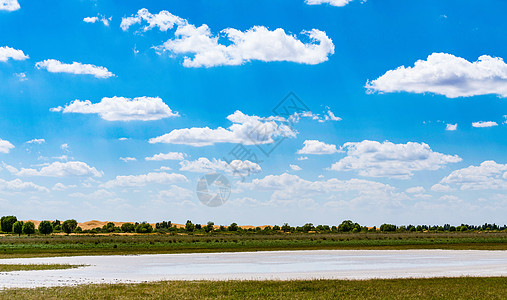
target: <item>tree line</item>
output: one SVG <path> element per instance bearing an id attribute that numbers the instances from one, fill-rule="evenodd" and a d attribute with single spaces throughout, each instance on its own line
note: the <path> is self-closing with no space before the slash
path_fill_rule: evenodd
<path id="1" fill-rule="evenodd" d="M 85 230 L 78 226 L 77 220 L 71 219 L 63 221 L 58 220 L 50 221 L 45 220 L 40 222 L 38 228 L 35 228 L 35 224 L 30 221 L 25 222 L 17 220 L 16 216 L 3 216 L 0 220 L 0 228 L 2 233 L 7 233 L 32 235 L 37 233 L 47 235 L 53 233 L 85 233 L 89 234 L 104 233 L 151 233 L 155 232 L 164 233 L 211 233 L 215 232 L 271 234 L 276 233 L 342 233 L 349 232 L 353 233 L 368 232 L 455 232 L 478 231 L 507 231 L 507 225 L 500 226 L 494 223 L 492 224 L 486 223 L 482 225 L 477 225 L 462 224 L 458 226 L 453 226 L 446 224 L 442 226 L 436 225 L 417 225 L 399 226 L 392 224 L 383 224 L 377 228 L 376 226 L 370 227 L 363 226 L 350 220 L 346 220 L 335 226 L 323 225 L 319 225 L 315 226 L 311 223 L 307 223 L 301 226 L 291 226 L 287 223 L 280 226 L 279 225 L 250 228 L 243 228 L 234 223 L 227 226 L 222 225 L 217 226 L 211 221 L 204 225 L 187 220 L 184 227 L 177 227 L 170 221 L 163 221 L 155 224 L 155 228 L 150 224 L 146 222 L 137 223 L 124 223 L 120 226 L 116 226 L 112 221 L 103 226 Z"/>

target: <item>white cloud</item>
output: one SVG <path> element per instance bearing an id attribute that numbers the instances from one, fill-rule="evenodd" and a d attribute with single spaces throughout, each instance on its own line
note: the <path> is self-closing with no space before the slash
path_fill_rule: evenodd
<path id="1" fill-rule="evenodd" d="M 143 20 L 149 24 L 143 27 L 143 31 L 147 31 L 157 27 L 162 31 L 168 31 L 166 30 L 171 29 L 176 25 L 182 25 L 187 21 L 166 11 L 162 11 L 157 14 L 151 14 L 147 9 L 143 8 L 144 9 L 140 9 L 136 15 L 129 17 L 122 18 L 122 21 L 120 25 L 123 31 L 127 31 L 132 25 L 141 23 Z"/>
<path id="2" fill-rule="evenodd" d="M 213 158 L 211 161 L 207 158 L 201 157 L 196 160 L 192 161 L 183 160 L 180 164 L 180 171 L 184 171 L 200 173 L 205 173 L 222 171 L 230 173 L 234 175 L 243 176 L 261 172 L 262 170 L 260 166 L 256 163 L 246 160 L 234 160 L 229 163 L 225 161 L 218 159 Z"/>
<path id="3" fill-rule="evenodd" d="M 5 46 L 7 47 L 0 47 L 0 62 L 5 62 L 9 59 L 18 60 L 25 60 L 29 58 L 28 56 L 24 54 L 22 50 L 17 50 L 13 48 L 9 47 Z M 1 8 L 1 4 L 0 2 L 0 6 Z"/>
<path id="4" fill-rule="evenodd" d="M 85 17 L 83 20 L 84 22 L 89 23 L 94 23 L 98 21 L 100 19 L 97 17 Z"/>
<path id="5" fill-rule="evenodd" d="M 37 62 L 35 66 L 39 69 L 45 69 L 52 73 L 67 73 L 79 75 L 92 75 L 97 78 L 108 78 L 116 76 L 106 68 L 101 66 L 97 66 L 90 64 L 83 64 L 78 62 L 74 62 L 71 64 L 66 64 L 54 59 L 49 59 L 39 62 Z"/>
<path id="6" fill-rule="evenodd" d="M 478 128 L 484 128 L 498 126 L 498 124 L 496 122 L 492 121 L 480 121 L 476 122 L 473 122 L 472 125 L 473 127 Z"/>
<path id="7" fill-rule="evenodd" d="M 49 191 L 46 187 L 40 186 L 31 182 L 24 182 L 19 179 L 11 180 L 13 181 L 8 181 L 1 179 L 0 180 L 0 191 L 5 192 L 47 192 Z"/>
<path id="8" fill-rule="evenodd" d="M 456 155 L 447 155 L 432 151 L 430 147 L 424 143 L 409 142 L 405 144 L 396 144 L 386 141 L 382 143 L 366 140 L 358 143 L 347 143 L 342 147 L 347 150 L 347 156 L 331 166 L 330 170 L 341 171 L 349 171 L 353 170 L 358 171 L 358 175 L 372 177 L 386 177 L 402 179 L 408 179 L 413 175 L 413 171 L 430 170 L 438 170 L 446 164 L 460 162 L 462 159 Z"/>
<path id="9" fill-rule="evenodd" d="M 66 151 L 68 152 L 69 150 L 69 145 L 66 143 L 65 143 L 60 146 L 61 150 Z"/>
<path id="10" fill-rule="evenodd" d="M 77 100 L 74 101 L 64 107 L 51 108 L 50 110 L 54 112 L 91 114 L 98 114 L 103 119 L 109 121 L 134 121 L 132 120 L 145 121 L 160 120 L 160 119 L 179 116 L 178 112 L 174 112 L 158 97 L 140 97 L 134 98 L 116 97 L 117 96 L 111 98 L 105 97 L 98 103 L 92 103 L 88 100 L 83 101 Z"/>
<path id="11" fill-rule="evenodd" d="M 387 72 L 382 76 L 375 80 L 367 82 L 366 87 L 371 92 L 375 91 L 380 92 L 398 92 L 402 91 L 416 93 L 431 93 L 443 95 L 450 98 L 475 96 L 477 95 L 496 94 L 502 97 L 507 97 L 507 67 L 502 58 L 493 57 L 486 55 L 480 56 L 478 60 L 474 62 L 470 62 L 462 58 L 450 54 L 442 53 L 434 53 L 429 55 L 426 61 L 422 60 L 415 62 L 414 67 L 406 67 L 402 66 Z"/>
<path id="12" fill-rule="evenodd" d="M 458 126 L 457 122 L 456 124 L 446 124 L 446 130 L 449 131 L 456 131 Z"/>
<path id="13" fill-rule="evenodd" d="M 126 141 L 130 139 L 128 138 L 122 137 L 117 139 L 120 141 Z"/>
<path id="14" fill-rule="evenodd" d="M 440 184 L 436 184 L 431 187 L 431 191 L 440 192 L 448 192 L 454 190 L 449 186 Z"/>
<path id="15" fill-rule="evenodd" d="M 79 176 L 91 176 L 100 177 L 104 174 L 95 168 L 90 166 L 83 162 L 77 161 L 72 161 L 70 162 L 54 162 L 47 166 L 41 168 L 40 170 L 23 168 L 16 174 L 19 176 L 37 176 L 56 177 Z"/>
<path id="16" fill-rule="evenodd" d="M 62 191 L 66 190 L 70 188 L 75 188 L 78 186 L 74 185 L 66 185 L 62 183 L 57 183 L 53 186 L 52 190 L 58 191 Z"/>
<path id="17" fill-rule="evenodd" d="M 290 164 L 290 168 L 295 171 L 299 171 L 303 169 L 300 167 L 300 166 L 292 164 Z"/>
<path id="18" fill-rule="evenodd" d="M 41 144 L 45 143 L 45 139 L 33 139 L 26 142 L 28 144 Z"/>
<path id="19" fill-rule="evenodd" d="M 76 193 L 72 193 L 68 195 L 71 197 L 82 198 L 94 199 L 94 200 L 98 199 L 111 198 L 116 196 L 117 195 L 113 192 L 102 189 L 100 189 L 88 194 L 80 193 L 81 192 Z"/>
<path id="20" fill-rule="evenodd" d="M 323 142 L 316 140 L 305 140 L 304 143 L 304 147 L 296 152 L 298 153 L 296 154 L 312 154 L 317 155 L 330 154 L 337 153 L 338 151 L 336 147 L 336 145 L 331 144 L 327 144 Z"/>
<path id="21" fill-rule="evenodd" d="M 353 1 L 354 0 L 305 0 L 305 3 L 309 5 L 315 5 L 328 4 L 333 6 L 342 7 Z"/>
<path id="22" fill-rule="evenodd" d="M 395 188 L 389 185 L 372 181 L 359 179 L 341 180 L 334 178 L 326 180 L 310 181 L 303 179 L 296 175 L 292 175 L 285 173 L 281 175 L 269 175 L 261 179 L 255 179 L 248 183 L 238 183 L 240 188 L 258 191 L 274 191 L 270 199 L 278 202 L 287 204 L 300 200 L 310 200 L 316 197 L 324 197 L 328 199 L 342 199 L 344 195 L 350 196 L 350 201 L 365 201 L 373 205 L 398 205 L 400 201 L 407 198 L 405 195 L 395 192 Z"/>
<path id="23" fill-rule="evenodd" d="M 145 160 L 149 161 L 153 161 L 172 160 L 184 160 L 186 156 L 186 154 L 178 152 L 170 152 L 168 153 L 160 153 L 155 155 L 151 157 L 146 157 Z"/>
<path id="24" fill-rule="evenodd" d="M 0 11 L 4 10 L 5 11 L 15 11 L 19 9 L 20 9 L 20 4 L 19 6 L 18 0 L 0 0 Z"/>
<path id="25" fill-rule="evenodd" d="M 247 145 L 269 144 L 275 142 L 274 138 L 287 137 L 296 137 L 296 132 L 287 125 L 277 122 L 278 117 L 272 117 L 264 118 L 246 115 L 238 111 L 226 118 L 234 124 L 227 128 L 218 127 L 217 129 L 210 129 L 209 127 L 199 128 L 192 128 L 178 129 L 174 130 L 169 133 L 149 140 L 150 143 L 158 143 L 183 144 L 198 147 L 213 145 L 216 143 L 237 143 Z"/>
<path id="26" fill-rule="evenodd" d="M 28 80 L 28 79 L 25 73 L 15 73 L 14 75 L 17 77 L 20 82 L 22 82 Z"/>
<path id="27" fill-rule="evenodd" d="M 152 172 L 147 174 L 137 175 L 118 176 L 113 180 L 111 180 L 103 184 L 102 186 L 107 188 L 118 187 L 138 187 L 145 186 L 152 183 L 163 184 L 170 184 L 178 182 L 186 182 L 189 180 L 183 175 L 174 173 L 156 172 L 157 173 Z"/>
<path id="28" fill-rule="evenodd" d="M 0 153 L 9 153 L 11 149 L 15 148 L 15 146 L 8 141 L 1 139 L 0 140 Z"/>
<path id="29" fill-rule="evenodd" d="M 277 61 L 287 61 L 308 64 L 317 64 L 328 60 L 328 56 L 334 54 L 334 44 L 325 32 L 315 29 L 304 31 L 300 34 L 309 37 L 310 43 L 305 43 L 298 39 L 292 34 L 287 34 L 281 27 L 271 31 L 263 26 L 255 26 L 245 31 L 241 31 L 233 28 L 227 28 L 221 31 L 219 35 L 213 35 L 209 27 L 205 24 L 198 27 L 188 23 L 188 21 L 172 14 L 167 11 L 162 11 L 157 14 L 152 14 L 146 9 L 142 9 L 134 16 L 123 18 L 120 26 L 126 32 L 132 25 L 141 23 L 145 21 L 149 24 L 142 28 L 144 32 L 157 27 L 163 32 L 176 26 L 175 38 L 167 41 L 162 45 L 154 47 L 160 54 L 167 51 L 173 54 L 185 54 L 183 65 L 187 67 L 211 67 L 225 65 L 240 65 L 246 62 L 257 60 L 266 62 Z M 218 41 L 222 36 L 228 40 L 224 45 Z"/>
<path id="30" fill-rule="evenodd" d="M 425 191 L 424 187 L 420 186 L 416 186 L 416 187 L 407 188 L 406 191 L 408 193 L 413 194 L 417 194 L 424 193 Z"/>
<path id="31" fill-rule="evenodd" d="M 109 26 L 110 22 L 112 19 L 112 17 L 106 18 L 105 16 L 98 14 L 97 16 L 93 17 L 85 17 L 83 20 L 84 22 L 89 23 L 95 23 L 99 21 L 102 22 L 105 26 Z"/>
<path id="32" fill-rule="evenodd" d="M 507 164 L 499 164 L 494 161 L 484 161 L 478 166 L 472 166 L 454 171 L 449 175 L 441 180 L 439 185 L 451 187 L 454 186 L 458 187 L 462 190 L 475 190 L 498 189 L 507 189 Z"/>
<path id="33" fill-rule="evenodd" d="M 228 45 L 220 44 L 218 36 L 213 36 L 208 26 L 204 24 L 199 27 L 189 24 L 178 26 L 175 34 L 176 38 L 168 40 L 163 44 L 154 48 L 160 53 L 167 51 L 173 54 L 192 55 L 184 57 L 183 66 L 188 67 L 212 67 L 226 65 L 240 65 L 255 60 L 266 62 L 279 61 L 285 61 L 306 64 L 318 64 L 328 60 L 328 56 L 334 54 L 334 44 L 325 32 L 315 29 L 308 31 L 303 31 L 302 34 L 308 37 L 311 42 L 304 43 L 291 34 L 287 34 L 283 29 L 279 28 L 272 31 L 263 26 L 255 26 L 245 32 L 232 28 L 228 28 L 221 31 L 222 35 L 229 40 Z"/>
<path id="34" fill-rule="evenodd" d="M 132 157 L 120 157 L 120 160 L 124 161 L 122 162 L 136 161 L 136 158 Z"/>
<path id="35" fill-rule="evenodd" d="M 301 156 L 296 159 L 300 161 L 304 160 L 308 160 L 308 157 L 304 156 Z"/>
<path id="36" fill-rule="evenodd" d="M 194 194 L 191 190 L 180 187 L 175 185 L 171 185 L 169 189 L 165 190 L 159 192 L 158 196 L 162 199 L 166 199 L 174 201 L 190 200 L 192 199 Z"/>

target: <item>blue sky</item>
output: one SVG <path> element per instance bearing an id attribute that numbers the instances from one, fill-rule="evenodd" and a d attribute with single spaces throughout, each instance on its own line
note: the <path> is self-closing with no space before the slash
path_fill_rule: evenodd
<path id="1" fill-rule="evenodd" d="M 0 205 L 2 214 L 16 214 L 19 218 L 50 219 L 157 221 L 161 220 L 250 224 L 292 223 L 334 224 L 350 218 L 366 225 L 422 223 L 505 223 L 507 196 L 507 118 L 507 79 L 505 23 L 503 14 L 507 5 L 502 1 L 442 1 L 340 0 L 232 1 L 46 1 L 0 0 Z M 212 208 L 200 203 L 194 190 L 200 177 L 209 172 L 224 173 L 232 183 L 232 194 L 224 205 Z M 282 120 L 272 109 L 292 91 L 311 109 Z M 259 160 L 242 158 L 228 164 L 225 159 L 236 146 L 258 154 Z M 269 157 L 262 155 L 257 146 L 270 147 L 280 138 L 285 138 Z M 265 139 L 252 140 L 248 135 L 259 128 L 270 129 Z"/>

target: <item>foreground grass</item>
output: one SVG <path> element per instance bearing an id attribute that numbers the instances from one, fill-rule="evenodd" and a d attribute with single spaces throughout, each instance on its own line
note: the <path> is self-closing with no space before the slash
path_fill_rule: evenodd
<path id="1" fill-rule="evenodd" d="M 68 269 L 77 268 L 83 265 L 58 264 L 0 264 L 0 272 L 24 271 L 43 270 L 51 270 Z"/>
<path id="2" fill-rule="evenodd" d="M 0 298 L 9 299 L 507 299 L 507 278 L 475 278 L 465 277 L 463 278 L 407 279 L 354 281 L 334 280 L 290 281 L 238 281 L 218 282 L 204 281 L 182 282 L 173 281 L 136 284 L 92 285 L 69 287 L 5 290 L 0 292 Z"/>
<path id="3" fill-rule="evenodd" d="M 103 236 L 87 235 L 74 235 L 66 236 L 62 235 L 40 236 L 6 236 L 0 237 L 0 258 L 59 256 L 86 255 L 118 255 L 141 254 L 205 252 L 273 251 L 280 250 L 350 249 L 450 249 L 463 250 L 467 249 L 486 250 L 507 250 L 507 232 L 473 232 L 465 233 L 455 232 L 453 233 L 379 233 L 303 234 L 246 235 L 226 234 L 200 235 L 179 235 L 161 234 L 139 235 L 107 235 Z"/>

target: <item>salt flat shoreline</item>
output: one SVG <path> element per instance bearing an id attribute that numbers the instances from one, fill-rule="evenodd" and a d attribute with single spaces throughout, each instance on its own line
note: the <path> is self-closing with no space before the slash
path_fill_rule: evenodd
<path id="1" fill-rule="evenodd" d="M 149 281 L 174 280 L 298 280 L 321 279 L 349 279 L 353 280 L 403 278 L 455 277 L 468 276 L 486 277 L 493 276 L 507 276 L 507 251 L 469 250 L 314 250 L 280 251 L 170 254 L 111 256 L 84 256 L 0 259 L 0 264 L 61 264 L 88 265 L 77 269 L 9 272 L 0 273 L 0 288 L 27 288 L 103 283 L 135 283 Z"/>

